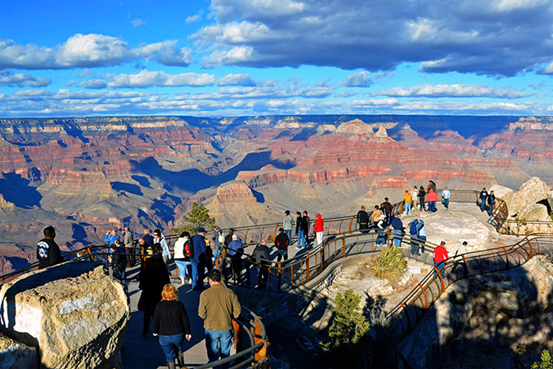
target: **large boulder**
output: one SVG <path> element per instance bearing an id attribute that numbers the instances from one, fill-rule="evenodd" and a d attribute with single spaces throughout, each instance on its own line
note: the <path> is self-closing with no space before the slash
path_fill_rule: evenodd
<path id="1" fill-rule="evenodd" d="M 118 352 L 122 346 L 130 315 L 128 299 L 121 284 L 106 274 L 102 265 L 95 262 L 74 262 L 59 265 L 31 273 L 3 285 L 0 290 L 0 298 L 1 328 L 4 334 L 29 346 L 38 348 L 40 356 L 40 364 L 42 368 L 112 368 L 121 366 L 118 362 Z"/>
<path id="2" fill-rule="evenodd" d="M 546 184 L 537 177 L 533 177 L 521 186 L 520 190 L 514 194 L 512 199 L 510 205 L 509 211 L 510 215 L 516 215 L 520 216 L 522 211 L 529 205 L 535 204 L 547 198 L 547 193 L 550 191 Z"/>
<path id="3" fill-rule="evenodd" d="M 0 334 L 0 369 L 10 369 L 33 368 L 37 368 L 39 360 L 38 354 L 36 349 L 23 344 Z"/>
<path id="4" fill-rule="evenodd" d="M 509 212 L 511 207 L 510 205 L 513 198 L 514 192 L 512 189 L 507 187 L 495 184 L 490 189 L 490 191 L 494 191 L 495 196 L 501 198 L 506 203 L 509 210 Z"/>
<path id="5" fill-rule="evenodd" d="M 522 266 L 506 272 L 486 274 L 462 280 L 450 286 L 429 310 L 410 335 L 405 338 L 397 347 L 413 368 L 442 367 L 471 368 L 480 367 L 510 368 L 527 367 L 540 355 L 537 351 L 532 352 L 529 348 L 548 347 L 553 330 L 553 265 L 547 257 L 540 255 L 532 259 Z M 518 347 L 528 348 L 528 352 L 517 352 L 511 348 Z"/>

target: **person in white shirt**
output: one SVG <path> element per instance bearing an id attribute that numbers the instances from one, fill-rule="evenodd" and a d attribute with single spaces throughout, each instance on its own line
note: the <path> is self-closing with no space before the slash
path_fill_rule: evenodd
<path id="1" fill-rule="evenodd" d="M 450 208 L 449 207 L 449 200 L 451 196 L 451 192 L 449 191 L 447 185 L 443 191 L 442 190 L 442 194 L 443 204 L 446 209 Z"/>

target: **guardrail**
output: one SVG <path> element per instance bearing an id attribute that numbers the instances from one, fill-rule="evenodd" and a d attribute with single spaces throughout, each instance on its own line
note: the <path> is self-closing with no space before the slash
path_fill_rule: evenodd
<path id="1" fill-rule="evenodd" d="M 446 278 L 442 277 L 441 272 L 434 267 L 416 287 L 393 309 L 388 313 L 388 317 L 401 334 L 401 339 L 408 335 L 422 318 L 424 314 L 441 295 L 445 292 L 446 288 L 456 281 L 473 276 L 506 270 L 522 265 L 536 255 L 542 253 L 544 249 L 553 249 L 553 239 L 536 237 L 531 239 L 526 238 L 511 246 L 501 247 L 462 254 L 455 260 L 450 257 L 443 268 Z"/>

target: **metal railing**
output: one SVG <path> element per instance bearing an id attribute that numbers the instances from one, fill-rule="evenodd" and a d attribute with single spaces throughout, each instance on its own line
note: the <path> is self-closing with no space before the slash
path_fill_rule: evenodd
<path id="1" fill-rule="evenodd" d="M 434 266 L 432 271 L 428 273 L 425 277 L 397 306 L 388 313 L 388 317 L 401 334 L 401 339 L 408 335 L 422 318 L 424 314 L 452 283 L 472 276 L 507 270 L 524 264 L 534 256 L 541 253 L 546 249 L 553 249 L 553 239 L 535 237 L 531 239 L 526 238 L 513 245 L 472 252 L 460 255 L 455 258 L 448 259 L 443 267 L 439 270 Z M 441 277 L 444 270 L 445 278 Z"/>
<path id="2" fill-rule="evenodd" d="M 245 307 L 242 307 L 242 312 L 240 317 L 234 322 L 237 345 L 237 352 L 227 358 L 196 367 L 202 369 L 213 368 L 228 363 L 233 363 L 231 368 L 236 369 L 249 367 L 266 369 L 264 368 L 270 368 L 269 343 L 265 327 L 260 316 Z M 89 245 L 80 249 L 63 253 L 62 256 L 66 262 L 75 262 L 84 260 L 108 262 L 108 257 L 117 254 L 107 252 L 109 246 L 105 244 L 103 245 Z M 0 285 L 25 274 L 34 271 L 38 269 L 38 261 L 25 267 L 13 272 L 0 276 Z M 127 256 L 131 255 L 141 257 L 145 257 L 145 255 L 140 253 L 121 253 L 120 255 Z"/>

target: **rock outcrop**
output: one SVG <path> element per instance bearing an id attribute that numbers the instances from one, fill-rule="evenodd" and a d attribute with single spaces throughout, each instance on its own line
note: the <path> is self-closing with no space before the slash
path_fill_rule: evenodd
<path id="1" fill-rule="evenodd" d="M 549 189 L 545 183 L 537 177 L 533 177 L 522 185 L 519 191 L 514 194 L 512 199 L 509 205 L 509 210 L 510 214 L 518 214 L 522 212 L 527 205 L 532 205 L 547 198 L 547 194 L 549 191 Z"/>
<path id="2" fill-rule="evenodd" d="M 95 262 L 66 263 L 28 274 L 3 285 L 0 290 L 0 311 L 2 319 L 1 329 L 5 335 L 26 345 L 38 349 L 41 368 L 117 368 L 121 366 L 117 354 L 122 345 L 129 319 L 129 308 L 128 299 L 121 284 L 106 274 L 102 265 Z"/>
<path id="3" fill-rule="evenodd" d="M 443 294 L 413 331 L 399 346 L 402 353 L 413 368 L 422 368 L 439 366 L 463 368 L 490 367 L 490 361 L 494 363 L 493 367 L 510 368 L 518 367 L 515 363 L 524 363 L 523 367 L 529 367 L 533 360 L 529 354 L 524 358 L 523 353 L 536 355 L 536 352 L 528 352 L 527 348 L 543 347 L 551 344 L 553 320 L 552 298 L 553 294 L 553 263 L 545 256 L 537 256 L 521 267 L 505 272 L 490 274 L 463 280 L 454 284 Z M 521 352 L 515 352 L 517 347 L 523 348 Z M 490 354 L 482 355 L 489 350 Z"/>
<path id="4" fill-rule="evenodd" d="M 0 334 L 0 369 L 10 369 L 33 368 L 38 368 L 39 357 L 36 349 L 23 344 Z"/>

